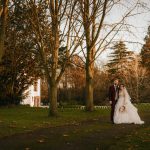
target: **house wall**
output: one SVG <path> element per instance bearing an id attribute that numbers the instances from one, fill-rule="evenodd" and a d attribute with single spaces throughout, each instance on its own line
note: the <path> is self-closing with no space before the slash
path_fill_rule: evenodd
<path id="1" fill-rule="evenodd" d="M 26 105 L 28 104 L 29 105 L 32 107 L 39 107 L 41 102 L 41 80 L 39 79 L 35 81 L 33 85 L 29 86 L 29 88 L 25 91 L 25 95 L 27 92 L 28 94 L 25 99 L 24 98 L 21 104 Z M 35 87 L 36 85 L 37 87 L 38 88 Z"/>

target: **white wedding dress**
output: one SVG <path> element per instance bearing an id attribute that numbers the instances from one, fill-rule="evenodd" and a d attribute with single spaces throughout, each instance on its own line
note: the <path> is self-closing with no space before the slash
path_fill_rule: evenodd
<path id="1" fill-rule="evenodd" d="M 125 87 L 124 89 L 119 92 L 119 98 L 115 106 L 114 117 L 114 123 L 117 124 L 126 123 L 130 124 L 128 123 L 140 124 L 144 124 L 144 121 L 141 120 L 138 114 L 137 109 L 131 102 L 130 99 L 130 97 Z"/>

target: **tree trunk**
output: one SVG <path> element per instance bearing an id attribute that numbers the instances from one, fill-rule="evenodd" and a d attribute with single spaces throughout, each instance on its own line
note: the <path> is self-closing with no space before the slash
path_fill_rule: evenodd
<path id="1" fill-rule="evenodd" d="M 92 111 L 94 110 L 93 97 L 93 88 L 94 90 L 93 82 L 94 66 L 94 62 L 91 61 L 93 61 L 92 58 L 92 50 L 90 50 L 88 56 L 87 54 L 86 67 L 86 110 L 88 111 Z"/>
<path id="2" fill-rule="evenodd" d="M 0 63 L 2 60 L 2 58 L 4 54 L 4 47 L 5 33 L 6 24 L 7 14 L 7 10 L 8 0 L 3 0 L 0 2 L 0 6 L 1 4 L 3 8 L 1 8 L 0 24 Z"/>
<path id="3" fill-rule="evenodd" d="M 49 102 L 50 102 L 49 107 L 49 116 L 57 116 L 58 115 L 57 106 L 57 84 L 52 84 L 48 83 L 48 88 Z"/>
<path id="4" fill-rule="evenodd" d="M 58 13 L 59 3 L 58 1 L 51 0 L 50 3 L 50 9 L 52 21 L 52 27 L 51 25 L 52 33 L 51 44 L 52 56 L 51 73 L 51 79 L 50 90 L 49 88 L 50 92 L 50 103 L 49 112 L 49 116 L 57 116 L 57 86 L 58 82 L 57 84 L 57 77 L 58 61 L 58 54 L 60 45 L 59 42 L 59 19 L 58 18 L 59 12 Z"/>
<path id="5" fill-rule="evenodd" d="M 86 76 L 86 110 L 89 111 L 93 111 L 94 107 L 93 102 L 93 77 L 91 75 L 91 71 L 87 71 Z"/>

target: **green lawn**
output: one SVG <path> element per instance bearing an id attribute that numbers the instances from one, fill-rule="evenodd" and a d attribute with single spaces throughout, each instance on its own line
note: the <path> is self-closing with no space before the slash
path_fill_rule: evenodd
<path id="1" fill-rule="evenodd" d="M 150 105 L 141 104 L 137 106 L 141 117 L 146 123 L 143 125 L 133 125 L 135 124 L 127 125 L 129 124 L 114 125 L 110 123 L 109 118 L 110 109 L 97 109 L 93 112 L 87 112 L 83 110 L 75 109 L 59 109 L 60 116 L 56 118 L 52 117 L 51 118 L 47 117 L 48 109 L 23 107 L 5 108 L 0 108 L 0 143 L 2 150 L 18 150 L 22 149 L 49 150 L 58 150 L 62 149 L 69 150 L 73 150 L 77 148 L 79 150 L 102 150 L 109 150 L 141 150 L 150 149 Z"/>
<path id="2" fill-rule="evenodd" d="M 85 112 L 84 110 L 70 109 L 60 109 L 59 112 L 59 117 L 48 117 L 48 109 L 46 108 L 35 108 L 20 106 L 21 107 L 4 108 L 0 108 L 0 137 L 12 135 L 12 134 L 21 132 L 25 132 L 33 130 L 40 128 L 51 127 L 55 126 L 59 126 L 71 124 L 75 124 L 82 121 L 89 120 L 93 119 L 91 120 L 97 119 L 101 117 L 106 116 L 109 114 L 109 109 L 100 109 L 96 110 L 93 112 Z"/>

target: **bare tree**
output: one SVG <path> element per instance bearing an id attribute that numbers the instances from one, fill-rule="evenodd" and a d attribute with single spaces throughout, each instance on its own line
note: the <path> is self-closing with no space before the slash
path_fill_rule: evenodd
<path id="1" fill-rule="evenodd" d="M 140 55 L 133 54 L 133 59 L 134 57 L 133 61 L 132 61 L 127 64 L 126 63 L 126 68 L 124 72 L 124 75 L 125 81 L 127 85 L 130 90 L 129 89 L 131 96 L 131 97 L 134 101 L 135 102 L 140 102 L 141 98 L 140 94 L 141 95 L 140 91 L 141 88 L 144 84 L 145 80 L 147 77 L 147 72 L 146 68 L 143 67 L 140 62 L 141 62 L 141 58 Z"/>
<path id="2" fill-rule="evenodd" d="M 76 41 L 76 37 L 75 39 L 77 33 L 73 30 L 74 19 L 78 17 L 77 13 L 75 16 L 74 12 L 76 5 L 76 1 L 74 0 L 51 0 L 39 1 L 27 0 L 27 4 L 29 5 L 29 12 L 28 17 L 32 25 L 32 29 L 31 30 L 33 33 L 34 39 L 36 43 L 35 54 L 36 52 L 39 56 L 39 60 L 44 71 L 48 84 L 48 91 L 50 103 L 50 107 L 49 115 L 57 115 L 57 87 L 65 69 L 69 62 L 70 58 L 78 47 L 81 40 L 80 38 L 77 44 Z M 64 49 L 63 53 L 61 56 L 60 52 L 63 48 Z M 79 32 L 80 28 L 78 31 Z"/>
<path id="3" fill-rule="evenodd" d="M 84 56 L 85 58 L 86 78 L 86 104 L 86 108 L 89 112 L 93 110 L 93 89 L 94 65 L 96 58 L 99 57 L 104 50 L 109 49 L 113 41 L 118 33 L 123 30 L 128 30 L 129 25 L 126 21 L 127 18 L 135 14 L 133 13 L 135 9 L 139 4 L 138 0 L 129 7 L 128 6 L 126 11 L 124 12 L 119 20 L 114 22 L 108 21 L 109 17 L 108 18 L 110 11 L 119 5 L 123 7 L 126 7 L 122 0 L 111 1 L 109 0 L 78 0 L 79 4 L 80 11 L 81 13 L 80 20 L 83 25 L 83 31 L 85 34 L 84 38 L 85 42 L 82 42 L 81 48 Z"/>

